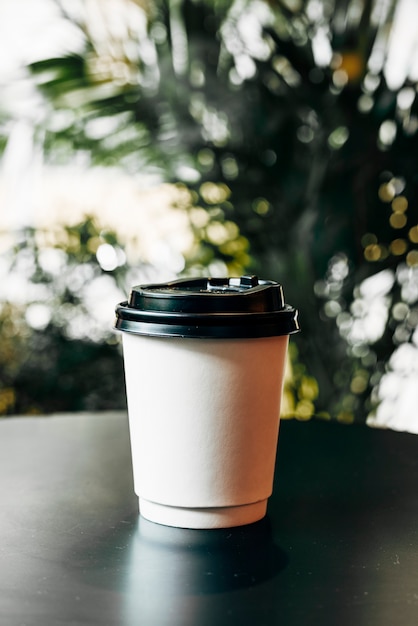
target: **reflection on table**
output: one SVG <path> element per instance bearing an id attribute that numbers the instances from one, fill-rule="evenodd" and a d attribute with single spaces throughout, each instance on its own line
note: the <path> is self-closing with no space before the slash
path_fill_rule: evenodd
<path id="1" fill-rule="evenodd" d="M 0 623 L 39 626 L 47 624 L 90 624 L 136 626 L 284 625 L 415 626 L 418 609 L 418 494 L 418 440 L 414 435 L 313 421 L 308 423 L 282 422 L 274 493 L 270 499 L 267 519 L 241 528 L 205 531 L 181 529 L 156 525 L 138 516 L 137 499 L 133 492 L 126 414 L 111 413 L 99 415 L 73 415 L 31 419 L 15 418 L 0 422 L 1 561 L 0 578 Z"/>

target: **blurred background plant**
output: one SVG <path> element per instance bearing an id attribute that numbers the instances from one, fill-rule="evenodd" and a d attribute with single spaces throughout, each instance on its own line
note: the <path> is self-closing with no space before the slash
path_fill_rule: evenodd
<path id="1" fill-rule="evenodd" d="M 92 331 L 92 302 L 106 318 L 108 294 L 126 293 L 132 283 L 184 274 L 236 274 L 252 272 L 284 282 L 287 300 L 299 308 L 303 332 L 292 340 L 283 414 L 307 420 L 314 415 L 347 423 L 359 421 L 418 432 L 416 375 L 418 368 L 418 230 L 416 153 L 417 149 L 418 5 L 412 0 L 172 0 L 148 2 L 137 0 L 42 1 L 46 11 L 29 26 L 30 46 L 20 46 L 19 69 L 5 84 L 2 106 L 4 270 L 12 285 L 11 270 L 45 290 L 22 302 L 23 287 L 2 294 L 0 412 L 122 406 L 120 350 L 103 316 Z M 64 237 L 47 248 L 50 257 L 61 255 L 62 268 L 53 278 L 42 260 L 46 245 L 39 233 L 58 222 Z M 58 175 L 61 197 L 43 208 Z M 75 189 L 83 199 L 79 213 L 74 208 Z M 64 285 L 75 272 L 75 291 Z M 71 393 L 57 392 L 66 384 Z"/>

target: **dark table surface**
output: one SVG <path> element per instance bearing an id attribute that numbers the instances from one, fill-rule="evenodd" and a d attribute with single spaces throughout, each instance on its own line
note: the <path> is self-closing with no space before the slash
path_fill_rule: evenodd
<path id="1" fill-rule="evenodd" d="M 417 626 L 418 614 L 418 436 L 317 421 L 302 423 L 287 421 L 281 424 L 275 487 L 265 520 L 243 528 L 206 531 L 177 529 L 152 524 L 139 517 L 132 485 L 128 429 L 125 414 L 107 413 L 28 418 L 10 418 L 0 420 L 0 624 L 4 626 L 94 625 L 189 626 L 288 626 L 293 625 L 338 626 Z"/>

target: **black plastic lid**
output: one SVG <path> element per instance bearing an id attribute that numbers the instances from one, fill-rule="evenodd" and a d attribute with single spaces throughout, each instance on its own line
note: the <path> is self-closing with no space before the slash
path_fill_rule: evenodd
<path id="1" fill-rule="evenodd" d="M 136 286 L 132 290 L 128 301 L 120 303 L 117 307 L 115 328 L 122 331 L 151 336 L 209 338 L 243 338 L 286 335 L 299 331 L 297 312 L 294 308 L 285 304 L 282 286 L 276 282 L 259 279 L 255 276 L 244 276 L 236 278 L 190 278 L 177 280 L 163 284 L 152 284 Z"/>

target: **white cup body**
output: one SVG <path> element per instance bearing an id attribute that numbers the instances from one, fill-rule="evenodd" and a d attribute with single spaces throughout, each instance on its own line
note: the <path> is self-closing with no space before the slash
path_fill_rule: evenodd
<path id="1" fill-rule="evenodd" d="M 280 409 L 288 336 L 238 339 L 211 339 L 152 337 L 124 332 L 123 345 L 135 492 L 139 497 L 140 512 L 146 519 L 167 525 L 191 528 L 210 528 L 238 526 L 256 521 L 265 516 L 268 498 L 271 494 L 278 437 Z"/>

